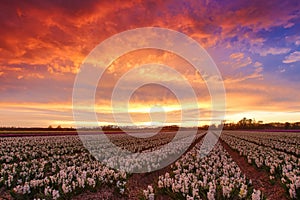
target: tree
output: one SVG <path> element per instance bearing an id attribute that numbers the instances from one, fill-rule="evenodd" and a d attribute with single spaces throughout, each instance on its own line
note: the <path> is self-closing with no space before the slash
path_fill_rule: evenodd
<path id="1" fill-rule="evenodd" d="M 247 122 L 247 123 L 249 126 L 252 125 L 252 119 L 248 119 Z"/>
<path id="2" fill-rule="evenodd" d="M 288 122 L 286 122 L 284 126 L 285 129 L 289 129 L 290 127 L 290 123 Z"/>
<path id="3" fill-rule="evenodd" d="M 240 128 L 245 128 L 247 124 L 247 118 L 245 117 L 239 121 L 238 124 Z"/>

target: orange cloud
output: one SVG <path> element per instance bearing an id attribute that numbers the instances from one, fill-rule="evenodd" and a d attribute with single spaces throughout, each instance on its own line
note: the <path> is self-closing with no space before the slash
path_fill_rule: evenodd
<path id="1" fill-rule="evenodd" d="M 9 3 L 1 2 L 0 25 L 0 68 L 1 112 L 2 120 L 8 123 L 17 117 L 20 124 L 26 126 L 21 119 L 33 118 L 28 124 L 35 124 L 35 120 L 39 121 L 42 116 L 48 119 L 40 124 L 61 120 L 69 124 L 72 120 L 71 111 L 72 89 L 75 76 L 83 60 L 94 47 L 107 38 L 122 31 L 142 27 L 151 26 L 168 28 L 179 31 L 191 37 L 212 52 L 216 49 L 223 49 L 222 54 L 215 53 L 211 56 L 221 60 L 219 67 L 224 71 L 224 78 L 227 91 L 228 108 L 233 112 L 262 109 L 276 110 L 283 109 L 289 110 L 298 109 L 295 98 L 299 99 L 295 93 L 300 89 L 288 82 L 273 83 L 264 72 L 265 64 L 259 59 L 255 59 L 251 53 L 263 56 L 280 55 L 294 51 L 289 47 L 264 47 L 267 40 L 260 32 L 270 31 L 275 27 L 282 27 L 288 29 L 297 26 L 298 1 L 270 1 L 266 2 L 258 1 L 244 2 L 190 1 L 186 2 L 180 1 L 87 1 L 83 2 L 74 0 L 70 3 L 66 1 L 20 2 L 13 1 Z M 124 55 L 113 63 L 99 82 L 99 87 L 96 94 L 99 111 L 105 114 L 111 109 L 106 105 L 111 96 L 111 92 L 118 79 L 127 71 L 137 66 L 151 62 L 159 63 L 171 66 L 183 75 L 190 82 L 199 98 L 199 103 L 205 109 L 210 110 L 210 96 L 202 77 L 184 60 L 173 54 L 156 50 L 144 50 Z M 147 94 L 151 87 L 146 90 L 141 88 L 139 98 L 135 95 L 132 100 L 135 105 L 133 110 L 138 111 L 138 118 L 141 111 L 147 107 L 148 103 L 160 102 L 169 104 L 170 110 L 175 101 L 168 92 L 164 92 L 156 88 L 160 95 L 158 99 L 153 98 L 154 94 Z M 159 74 L 168 80 L 175 82 L 174 78 L 160 71 L 146 71 L 138 75 L 150 80 L 152 75 Z M 292 53 L 284 58 L 283 64 L 288 64 L 297 61 L 297 55 Z M 289 41 L 298 46 L 298 38 L 292 38 L 287 35 Z M 14 104 L 25 103 L 19 107 Z M 59 109 L 63 109 L 65 113 L 60 113 Z M 293 99 L 289 94 L 295 94 Z M 57 106 L 53 109 L 51 103 Z M 40 108 L 44 111 L 35 111 Z M 181 85 L 177 83 L 178 89 Z"/>

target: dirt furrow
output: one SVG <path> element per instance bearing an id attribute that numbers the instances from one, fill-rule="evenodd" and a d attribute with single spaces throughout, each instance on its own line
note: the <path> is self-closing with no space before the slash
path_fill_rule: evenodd
<path id="1" fill-rule="evenodd" d="M 128 197 L 130 200 L 134 200 L 139 199 L 140 195 L 142 194 L 141 192 L 145 189 L 147 189 L 148 185 L 152 185 L 153 183 L 157 183 L 158 179 L 159 176 L 163 175 L 167 172 L 171 172 L 171 164 L 166 167 L 162 169 L 155 171 L 147 173 L 132 174 L 132 175 L 129 179 L 127 185 L 128 193 Z M 197 143 L 201 141 L 201 140 L 205 135 L 201 137 L 200 137 L 196 140 L 193 143 L 183 155 L 185 154 L 193 148 Z M 171 198 L 165 195 L 161 195 L 154 198 L 157 200 L 167 200 L 171 199 Z"/>
<path id="2" fill-rule="evenodd" d="M 241 170 L 246 176 L 246 177 L 251 179 L 254 187 L 256 189 L 262 190 L 263 194 L 267 196 L 267 199 L 278 200 L 283 200 L 288 199 L 285 192 L 284 188 L 280 185 L 281 183 L 277 180 L 273 186 L 269 180 L 269 173 L 265 171 L 258 169 L 254 166 L 248 163 L 245 157 L 241 156 L 240 156 L 238 152 L 233 150 L 228 144 L 220 139 L 220 141 L 222 145 L 225 149 L 231 156 L 241 169 Z"/>

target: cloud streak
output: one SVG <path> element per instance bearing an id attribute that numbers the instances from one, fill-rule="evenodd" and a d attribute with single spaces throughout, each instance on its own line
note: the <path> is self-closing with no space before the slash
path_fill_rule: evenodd
<path id="1" fill-rule="evenodd" d="M 300 26 L 300 2 L 295 0 L 289 1 L 226 1 L 181 1 L 177 0 L 169 1 L 125 1 L 121 2 L 101 1 L 63 1 L 0 1 L 0 8 L 0 101 L 1 123 L 9 126 L 13 118 L 23 126 L 40 125 L 65 120 L 66 124 L 72 121 L 70 109 L 66 120 L 64 114 L 47 109 L 46 104 L 70 105 L 72 98 L 72 88 L 76 74 L 85 58 L 94 47 L 107 38 L 117 33 L 131 29 L 151 26 L 167 28 L 179 31 L 191 37 L 208 50 L 222 73 L 228 97 L 229 108 L 239 107 L 234 112 L 266 109 L 265 101 L 278 106 L 270 108 L 276 111 L 285 109 L 291 111 L 297 104 L 296 97 L 290 97 L 283 100 L 278 98 L 278 91 L 285 91 L 287 87 L 290 93 L 295 93 L 299 88 L 290 86 L 300 85 L 299 79 L 293 77 L 300 72 L 298 65 L 300 59 L 298 30 Z M 202 77 L 185 60 L 181 59 L 170 53 L 147 50 L 149 51 L 132 52 L 115 61 L 100 81 L 101 90 L 97 90 L 96 97 L 100 100 L 105 100 L 101 106 L 109 101 L 114 84 L 125 72 L 136 66 L 150 62 L 155 62 L 171 66 L 188 79 L 199 97 L 205 104 L 209 106 L 210 97 Z M 155 101 L 154 94 L 141 89 L 134 98 L 137 107 Z M 171 80 L 173 78 L 162 72 L 154 71 L 148 73 L 145 77 L 151 79 L 151 73 Z M 44 121 L 38 118 L 36 112 L 32 108 L 32 104 L 36 108 L 43 108 L 43 116 L 47 116 Z M 160 102 L 167 102 L 173 97 L 167 92 L 161 94 Z M 20 103 L 30 109 L 26 111 L 20 107 L 7 110 L 8 107 Z M 254 86 L 262 90 L 259 96 L 250 89 Z M 285 69 L 284 73 L 277 73 L 278 69 Z M 33 119 L 25 123 L 22 118 Z M 242 97 L 246 102 L 239 102 Z M 182 87 L 174 80 L 178 87 Z M 291 105 L 288 109 L 285 105 Z"/>
<path id="2" fill-rule="evenodd" d="M 285 60 L 284 58 L 283 63 L 292 63 L 300 61 L 300 51 L 296 51 L 292 53 L 285 57 Z"/>

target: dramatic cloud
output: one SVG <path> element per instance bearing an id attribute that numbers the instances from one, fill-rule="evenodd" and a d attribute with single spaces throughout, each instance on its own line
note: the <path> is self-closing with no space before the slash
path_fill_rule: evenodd
<path id="1" fill-rule="evenodd" d="M 298 98 L 293 96 L 283 99 L 278 98 L 278 91 L 289 91 L 291 95 L 298 92 L 299 88 L 290 86 L 300 85 L 298 75 L 300 71 L 298 64 L 300 57 L 299 47 L 300 43 L 299 33 L 300 23 L 300 1 L 295 0 L 287 1 L 233 1 L 229 0 L 221 1 L 192 0 L 188 1 L 175 0 L 167 1 L 98 1 L 88 0 L 83 2 L 78 0 L 70 1 L 40 1 L 36 0 L 24 1 L 12 1 L 0 1 L 0 114 L 0 125 L 29 126 L 46 126 L 50 124 L 56 124 L 73 125 L 71 108 L 73 84 L 81 64 L 89 53 L 100 43 L 109 37 L 126 30 L 143 27 L 160 27 L 167 28 L 181 32 L 191 37 L 206 49 L 218 66 L 223 77 L 227 93 L 227 104 L 231 115 L 239 113 L 248 113 L 253 110 L 263 112 L 266 108 L 266 102 L 274 107 L 268 108 L 268 112 L 295 111 Z M 209 113 L 211 99 L 203 78 L 203 74 L 199 74 L 187 61 L 169 52 L 147 50 L 138 52 L 131 52 L 114 61 L 100 81 L 96 94 L 97 112 L 105 115 L 102 122 L 112 120 L 107 114 L 110 109 L 109 101 L 115 84 L 127 71 L 144 64 L 151 62 L 167 65 L 176 70 L 187 79 L 195 90 L 200 104 L 205 111 Z M 154 86 L 150 86 L 139 90 L 131 100 L 131 108 L 138 120 L 141 116 L 143 122 L 149 120 L 145 115 L 140 113 L 154 103 L 159 102 L 163 105 L 175 105 L 175 100 L 170 93 Z M 142 78 L 149 81 L 154 77 L 160 76 L 180 89 L 184 90 L 181 84 L 165 71 L 153 70 L 140 70 L 136 76 L 131 76 L 130 83 Z M 249 88 L 257 87 L 261 89 L 259 96 Z M 61 105 L 67 105 L 68 109 L 61 113 Z M 272 82 L 269 76 L 277 80 Z M 169 113 L 175 119 L 177 115 Z M 47 105 L 55 107 L 54 111 Z M 157 92 L 157 96 L 149 91 Z"/>

